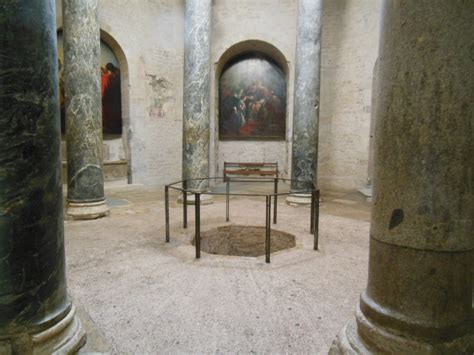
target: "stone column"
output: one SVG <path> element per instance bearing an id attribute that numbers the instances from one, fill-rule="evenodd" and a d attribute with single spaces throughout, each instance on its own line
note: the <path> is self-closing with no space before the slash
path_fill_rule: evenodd
<path id="1" fill-rule="evenodd" d="M 303 181 L 316 182 L 318 151 L 318 141 L 320 78 L 321 44 L 321 30 L 322 0 L 298 0 L 298 31 L 296 44 L 295 83 L 292 143 L 292 163 L 291 178 Z M 291 204 L 311 204 L 310 195 L 298 194 L 298 191 L 306 190 L 311 187 L 310 184 L 300 184 L 292 182 L 291 188 L 296 194 L 287 198 L 287 202 Z"/>
<path id="2" fill-rule="evenodd" d="M 183 179 L 205 178 L 209 176 L 210 113 L 210 71 L 211 67 L 210 54 L 211 8 L 211 0 L 185 0 L 185 31 L 184 56 L 183 129 Z M 205 190 L 208 186 L 208 181 L 197 181 L 188 183 L 188 187 L 198 190 Z M 203 203 L 209 202 L 210 196 L 202 195 Z M 188 202 L 193 203 L 191 195 Z"/>
<path id="3" fill-rule="evenodd" d="M 63 228 L 63 205 L 60 151 L 60 130 L 55 12 L 55 0 L 32 1 L 28 0 L 4 1 L 0 13 L 0 75 L 1 79 L 0 98 L 0 307 L 0 354 L 43 354 L 55 352 L 73 352 L 81 346 L 85 338 L 80 322 L 76 316 L 74 307 L 67 296 Z"/>
<path id="4" fill-rule="evenodd" d="M 68 203 L 67 214 L 77 219 L 92 219 L 107 215 L 108 211 L 104 194 L 104 183 L 102 167 L 102 124 L 101 101 L 100 62 L 100 35 L 98 21 L 98 0 L 63 0 L 64 44 L 64 61 L 67 149 L 68 193 L 67 199 Z"/>
<path id="5" fill-rule="evenodd" d="M 368 286 L 361 296 L 356 320 L 344 327 L 333 345 L 331 353 L 381 353 L 414 354 L 422 353 L 465 354 L 474 352 L 474 323 L 471 295 L 474 232 L 474 105 L 472 100 L 474 31 L 472 20 L 474 2 L 459 0 L 384 1 L 380 53 L 380 88 L 376 114 L 374 204 L 372 212 Z"/>

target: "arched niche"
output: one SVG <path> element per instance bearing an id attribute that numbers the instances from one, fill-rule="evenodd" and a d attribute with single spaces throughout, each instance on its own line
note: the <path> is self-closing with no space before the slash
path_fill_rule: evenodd
<path id="1" fill-rule="evenodd" d="M 108 33 L 102 29 L 100 29 L 100 36 L 101 42 L 105 43 L 111 50 L 117 59 L 120 70 L 121 105 L 122 125 L 122 132 L 125 134 L 129 125 L 129 89 L 128 91 L 129 83 L 129 74 L 128 63 L 125 54 L 123 50 L 116 40 Z"/>
<path id="2" fill-rule="evenodd" d="M 128 183 L 131 183 L 131 166 L 128 133 L 129 121 L 129 72 L 128 63 L 124 51 L 115 39 L 107 32 L 100 28 L 101 52 L 100 73 L 101 77 L 102 114 L 104 151 L 104 170 L 105 178 L 110 180 L 127 177 Z M 61 27 L 57 29 L 58 41 L 58 51 L 60 88 L 61 126 L 62 133 L 65 133 L 65 116 L 64 103 L 63 78 L 62 31 Z M 63 157 L 65 157 L 65 149 L 63 149 Z"/>
<path id="3" fill-rule="evenodd" d="M 245 53 L 257 52 L 265 55 L 275 61 L 285 74 L 286 78 L 288 78 L 289 67 L 288 66 L 288 61 L 285 56 L 278 48 L 273 45 L 269 43 L 264 41 L 251 39 L 252 40 L 247 40 L 236 43 L 231 46 L 224 51 L 219 58 L 217 65 L 216 72 L 216 77 L 219 78 L 222 71 L 226 63 L 230 61 L 233 58 Z"/>
<path id="4" fill-rule="evenodd" d="M 218 99 L 217 104 L 217 121 L 220 141 L 237 140 L 285 140 L 286 135 L 288 76 L 288 64 L 283 54 L 274 46 L 266 42 L 255 40 L 248 40 L 233 45 L 224 52 L 217 63 L 216 82 Z"/>

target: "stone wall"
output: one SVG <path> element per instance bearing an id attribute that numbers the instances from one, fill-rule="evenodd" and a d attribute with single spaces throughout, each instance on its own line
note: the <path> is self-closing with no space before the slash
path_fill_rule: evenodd
<path id="1" fill-rule="evenodd" d="M 220 174 L 224 160 L 278 161 L 284 175 L 289 176 L 291 164 L 291 141 L 297 0 L 219 0 L 213 2 L 212 17 L 211 60 L 214 66 L 211 72 L 211 124 L 210 175 Z M 129 163 L 130 183 L 162 184 L 181 179 L 183 98 L 184 0 L 100 0 L 100 21 L 103 39 L 110 45 L 121 62 L 124 121 L 124 146 Z M 321 90 L 321 115 L 319 169 L 320 186 L 324 189 L 356 189 L 364 185 L 367 177 L 372 78 L 378 43 L 379 0 L 333 0 L 325 2 L 323 21 L 323 36 Z M 219 142 L 217 135 L 217 81 L 220 67 L 226 59 L 225 52 L 235 45 L 250 39 L 276 49 L 274 59 L 286 66 L 288 84 L 287 121 L 287 141 L 247 141 Z M 58 0 L 58 28 L 61 24 L 60 4 Z"/>

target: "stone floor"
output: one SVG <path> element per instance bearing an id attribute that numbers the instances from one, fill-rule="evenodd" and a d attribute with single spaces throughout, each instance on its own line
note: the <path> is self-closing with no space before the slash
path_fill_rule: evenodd
<path id="1" fill-rule="evenodd" d="M 266 264 L 263 257 L 220 256 L 203 253 L 200 260 L 195 260 L 193 247 L 194 207 L 189 207 L 189 229 L 181 229 L 182 207 L 176 203 L 177 194 L 171 197 L 171 243 L 165 243 L 163 190 L 138 186 L 121 186 L 117 183 L 105 189 L 112 210 L 109 217 L 91 221 L 65 221 L 68 282 L 69 290 L 90 333 L 89 342 L 83 352 L 141 353 L 236 353 L 327 353 L 332 341 L 345 322 L 353 317 L 359 294 L 365 288 L 367 272 L 370 206 L 359 193 L 322 193 L 319 251 L 312 251 L 313 238 L 309 233 L 309 208 L 289 206 L 280 198 L 277 225 L 272 227 L 296 235 L 296 247 L 271 254 L 271 264 Z M 231 223 L 247 225 L 265 225 L 265 203 L 263 198 L 237 197 L 231 199 Z M 225 225 L 225 200 L 218 196 L 213 205 L 202 206 L 202 231 Z"/>

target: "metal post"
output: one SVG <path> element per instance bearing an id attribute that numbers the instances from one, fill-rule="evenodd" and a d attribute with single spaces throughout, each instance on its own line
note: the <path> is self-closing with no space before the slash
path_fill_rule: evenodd
<path id="1" fill-rule="evenodd" d="M 228 179 L 226 182 L 226 222 L 229 222 L 229 217 L 230 203 L 229 199 L 230 187 L 230 182 Z"/>
<path id="2" fill-rule="evenodd" d="M 196 255 L 196 259 L 200 259 L 200 248 L 201 250 L 200 241 L 201 243 L 200 234 L 200 193 L 195 193 L 195 237 Z"/>
<path id="3" fill-rule="evenodd" d="M 183 205 L 183 228 L 187 228 L 187 182 L 185 179 L 183 182 L 183 199 L 182 197 Z"/>
<path id="4" fill-rule="evenodd" d="M 169 223 L 169 188 L 167 184 L 165 187 L 165 217 L 166 235 L 166 243 L 170 242 Z"/>
<path id="5" fill-rule="evenodd" d="M 314 221 L 315 205 L 315 201 L 316 191 L 313 189 L 311 192 L 311 201 L 310 210 L 311 208 L 310 217 L 310 233 L 313 234 L 314 234 Z"/>
<path id="6" fill-rule="evenodd" d="M 277 197 L 278 191 L 278 177 L 276 177 L 274 181 L 274 195 L 275 193 L 274 200 L 274 211 L 273 220 L 273 224 L 277 224 L 277 205 L 278 195 Z"/>
<path id="7" fill-rule="evenodd" d="M 315 203 L 314 220 L 313 225 L 314 223 L 314 232 L 313 230 L 314 238 L 314 250 L 318 250 L 319 230 L 319 206 L 320 196 L 320 192 L 321 191 L 317 190 L 315 196 Z"/>
<path id="8" fill-rule="evenodd" d="M 266 196 L 266 230 L 265 247 L 266 263 L 270 263 L 271 237 L 270 239 L 271 230 L 270 226 L 271 220 L 271 196 Z"/>

